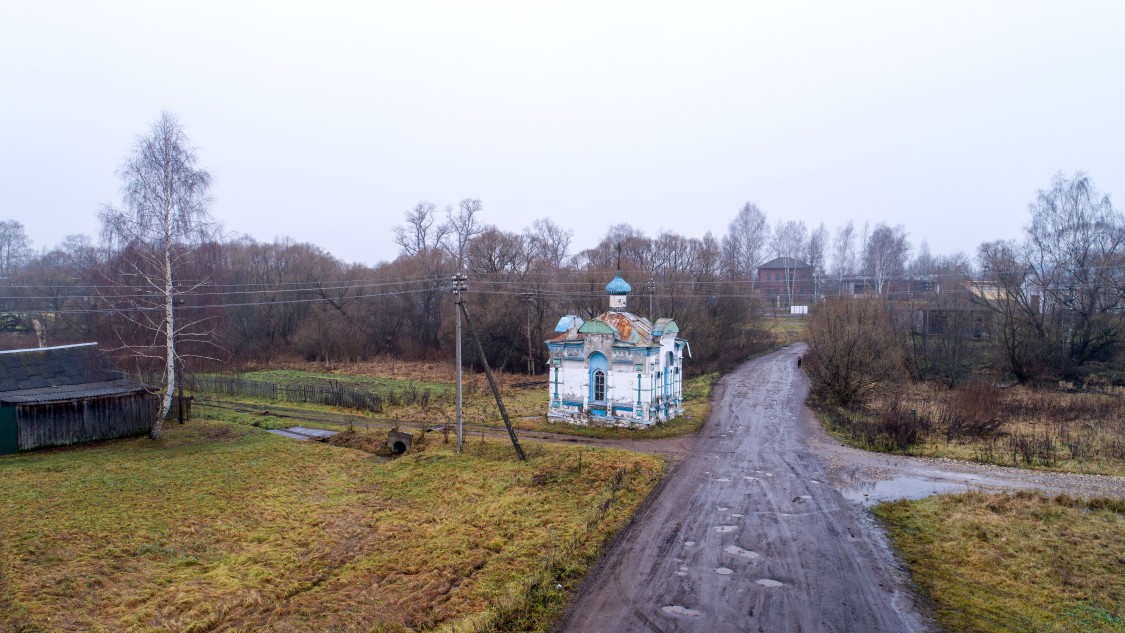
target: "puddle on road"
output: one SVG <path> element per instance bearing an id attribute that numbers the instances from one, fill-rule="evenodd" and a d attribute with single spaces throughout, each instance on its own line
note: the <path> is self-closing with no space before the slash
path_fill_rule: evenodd
<path id="1" fill-rule="evenodd" d="M 668 605 L 661 608 L 664 613 L 672 615 L 677 615 L 693 617 L 697 617 L 702 615 L 701 612 L 693 609 L 687 608 L 681 605 Z"/>
<path id="2" fill-rule="evenodd" d="M 714 569 L 715 573 L 721 575 L 730 575 L 734 573 L 733 570 L 725 567 L 721 567 Z"/>
<path id="3" fill-rule="evenodd" d="M 736 545 L 731 545 L 724 548 L 724 551 L 728 553 L 750 559 L 760 558 L 760 555 L 756 552 L 744 549 Z"/>
<path id="4" fill-rule="evenodd" d="M 785 584 L 772 579 L 759 579 L 755 582 L 758 584 L 765 587 L 781 587 Z"/>
<path id="5" fill-rule="evenodd" d="M 728 533 L 733 531 L 737 529 L 737 525 L 721 525 L 715 527 L 714 530 L 719 533 Z"/>
<path id="6" fill-rule="evenodd" d="M 900 477 L 855 487 L 842 488 L 841 493 L 847 500 L 867 506 L 872 506 L 880 502 L 904 499 L 912 500 L 949 492 L 962 492 L 968 490 L 968 482 L 974 477 L 966 475 L 963 482 L 945 481 L 937 481 L 921 477 Z"/>

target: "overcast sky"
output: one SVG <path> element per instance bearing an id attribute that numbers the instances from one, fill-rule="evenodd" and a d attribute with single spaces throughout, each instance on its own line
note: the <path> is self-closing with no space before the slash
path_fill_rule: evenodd
<path id="1" fill-rule="evenodd" d="M 1125 2 L 825 2 L 821 3 L 491 2 L 28 2 L 1 0 L 0 5 L 0 218 L 22 221 L 36 248 L 53 246 L 69 233 L 97 234 L 98 207 L 121 201 L 118 168 L 139 136 L 166 110 L 176 113 L 214 180 L 214 214 L 230 232 L 268 241 L 283 235 L 316 244 L 347 261 L 373 263 L 397 256 L 390 231 L 419 199 L 445 206 L 467 196 L 483 200 L 485 221 L 516 232 L 542 216 L 574 230 L 576 248 L 591 247 L 612 223 L 627 222 L 654 235 L 664 228 L 691 236 L 722 232 L 743 202 L 755 201 L 772 221 L 794 219 L 831 228 L 849 219 L 905 225 L 915 246 L 925 237 L 934 253 L 973 252 L 980 241 L 1016 237 L 1027 220 L 1027 204 L 1057 171 L 1086 170 L 1103 192 L 1125 196 Z"/>

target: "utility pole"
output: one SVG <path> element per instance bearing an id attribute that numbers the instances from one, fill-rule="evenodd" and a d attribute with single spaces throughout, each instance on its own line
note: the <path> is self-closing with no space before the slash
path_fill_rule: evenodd
<path id="1" fill-rule="evenodd" d="M 649 296 L 649 319 L 655 323 L 655 319 L 653 303 L 655 291 L 655 279 L 651 277 L 646 284 Z"/>
<path id="2" fill-rule="evenodd" d="M 503 402 L 500 392 L 490 368 L 484 350 L 464 302 L 460 301 L 458 306 L 463 314 L 471 336 L 473 338 L 480 361 L 485 371 L 487 379 L 504 422 L 511 441 L 520 461 L 526 461 L 526 456 L 519 442 Z"/>
<path id="3" fill-rule="evenodd" d="M 452 289 L 455 299 L 456 362 L 456 452 L 461 455 L 463 444 L 463 399 L 462 376 L 462 336 L 461 315 L 463 300 L 462 293 L 467 290 L 467 277 L 460 272 L 452 276 Z"/>
<path id="4" fill-rule="evenodd" d="M 522 298 L 527 304 L 527 368 L 529 377 L 533 375 L 534 367 L 534 361 L 532 356 L 533 350 L 532 346 L 531 313 L 532 303 L 535 297 L 531 292 L 522 293 Z"/>

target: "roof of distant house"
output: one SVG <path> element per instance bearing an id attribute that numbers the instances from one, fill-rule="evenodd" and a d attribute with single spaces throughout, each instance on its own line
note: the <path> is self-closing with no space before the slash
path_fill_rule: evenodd
<path id="1" fill-rule="evenodd" d="M 778 257 L 763 264 L 758 267 L 760 269 L 790 269 L 813 268 L 809 264 L 797 259 L 788 257 Z"/>

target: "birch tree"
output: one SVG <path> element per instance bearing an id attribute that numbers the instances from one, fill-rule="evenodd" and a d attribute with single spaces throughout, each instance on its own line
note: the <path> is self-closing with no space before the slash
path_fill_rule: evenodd
<path id="1" fill-rule="evenodd" d="M 197 322 L 180 323 L 177 318 L 177 297 L 191 291 L 191 287 L 177 287 L 177 272 L 185 265 L 197 247 L 210 239 L 215 227 L 209 212 L 211 175 L 197 165 L 197 156 L 177 118 L 166 111 L 153 125 L 148 135 L 140 137 L 119 172 L 123 182 L 123 208 L 105 207 L 100 214 L 103 237 L 117 264 L 117 280 L 123 290 L 115 300 L 116 312 L 135 332 L 147 333 L 144 342 L 124 341 L 127 346 L 140 355 L 161 360 L 164 366 L 161 403 L 151 430 L 153 440 L 160 436 L 164 418 L 170 410 L 177 381 L 177 342 L 200 336 L 194 333 Z"/>
<path id="2" fill-rule="evenodd" d="M 884 295 L 889 289 L 890 282 L 895 279 L 901 279 L 905 274 L 905 266 L 911 247 L 904 227 L 900 225 L 892 227 L 880 222 L 865 242 L 864 255 L 864 272 L 874 280 L 877 294 Z"/>
<path id="3" fill-rule="evenodd" d="M 764 255 L 770 234 L 766 215 L 754 204 L 747 201 L 730 223 L 722 244 L 727 263 L 728 273 L 731 278 L 754 281 L 757 267 L 764 261 Z"/>
<path id="4" fill-rule="evenodd" d="M 791 221 L 779 222 L 776 226 L 770 243 L 775 255 L 782 260 L 785 287 L 789 304 L 793 303 L 795 284 L 795 270 L 801 259 L 807 252 L 807 229 L 803 221 Z"/>

